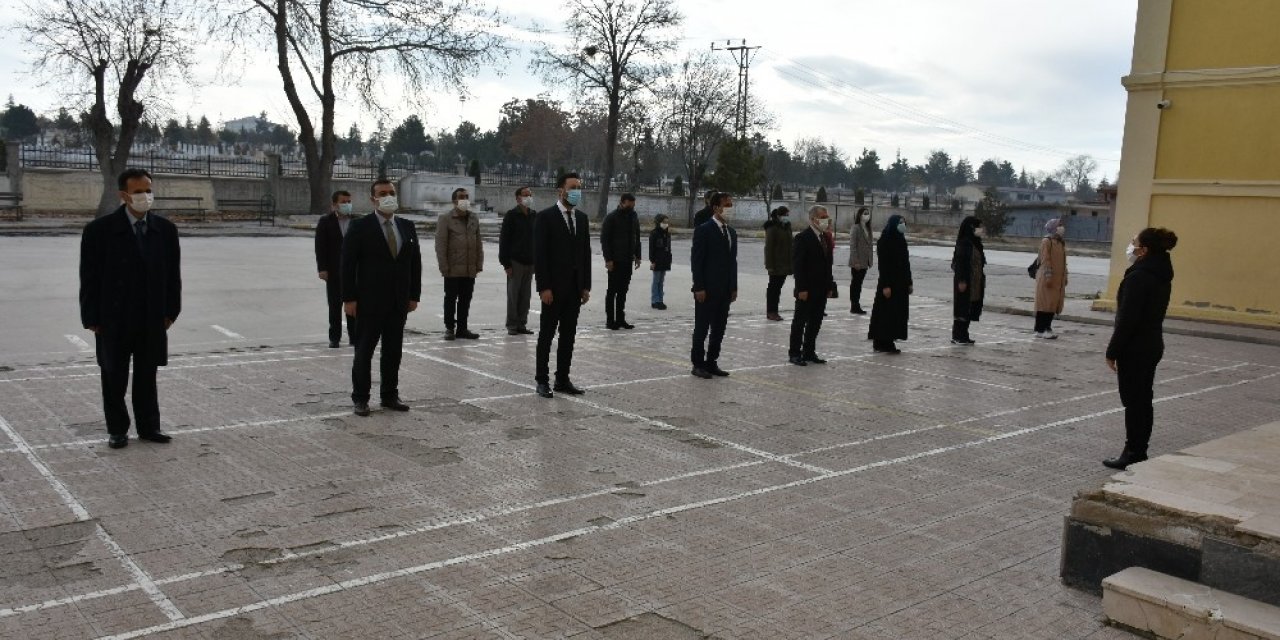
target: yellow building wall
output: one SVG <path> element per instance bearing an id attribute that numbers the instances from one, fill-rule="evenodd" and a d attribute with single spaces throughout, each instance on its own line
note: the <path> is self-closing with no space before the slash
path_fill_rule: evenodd
<path id="1" fill-rule="evenodd" d="M 1280 58 L 1280 39 L 1277 35 L 1277 27 L 1280 23 L 1280 3 L 1275 0 L 1175 0 L 1172 4 L 1168 42 L 1166 70 L 1226 69 L 1275 65 Z"/>
<path id="2" fill-rule="evenodd" d="M 1280 83 L 1251 85 L 1165 88 L 1164 95 L 1173 105 L 1161 114 L 1156 171 L 1156 180 L 1269 181 L 1280 180 L 1280 128 L 1276 121 L 1280 114 Z"/>

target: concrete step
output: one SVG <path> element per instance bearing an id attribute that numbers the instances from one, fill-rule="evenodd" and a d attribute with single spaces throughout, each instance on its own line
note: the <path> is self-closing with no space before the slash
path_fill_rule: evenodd
<path id="1" fill-rule="evenodd" d="M 1280 608 L 1207 587 L 1197 583 L 1138 567 L 1132 567 L 1103 580 L 1103 610 L 1110 622 L 1143 634 L 1150 634 L 1160 639 L 1197 640 L 1280 640 Z"/>

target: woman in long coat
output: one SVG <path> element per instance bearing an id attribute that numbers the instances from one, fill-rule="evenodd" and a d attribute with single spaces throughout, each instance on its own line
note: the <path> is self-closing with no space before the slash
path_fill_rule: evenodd
<path id="1" fill-rule="evenodd" d="M 791 223 L 788 218 L 789 209 L 783 205 L 772 211 L 763 226 L 765 233 L 765 264 L 769 279 L 766 292 L 766 311 L 768 320 L 782 321 L 779 311 L 781 292 L 787 277 L 792 274 L 793 238 Z"/>
<path id="2" fill-rule="evenodd" d="M 1156 368 L 1164 353 L 1162 326 L 1170 299 L 1173 270 L 1169 253 L 1177 244 L 1177 235 L 1165 228 L 1146 228 L 1132 240 L 1127 253 L 1133 265 L 1127 269 L 1117 294 L 1117 308 L 1113 334 L 1106 352 L 1107 365 L 1117 373 L 1120 397 L 1125 410 L 1126 443 L 1122 453 L 1118 457 L 1102 462 L 1107 467 L 1124 470 L 1129 464 L 1145 461 L 1153 425 L 1153 388 Z"/>
<path id="3" fill-rule="evenodd" d="M 870 322 L 870 337 L 875 351 L 893 354 L 901 353 L 893 342 L 908 338 L 909 296 L 914 290 L 908 248 L 905 236 L 906 226 L 902 215 L 893 215 L 889 219 L 877 242 L 877 258 L 880 264 L 877 285 Z"/>
<path id="4" fill-rule="evenodd" d="M 1053 339 L 1057 338 L 1052 329 L 1053 316 L 1063 313 L 1068 276 L 1065 243 L 1064 239 L 1066 228 L 1059 219 L 1054 218 L 1045 225 L 1045 236 L 1042 241 L 1039 253 L 1039 266 L 1036 276 L 1035 309 L 1035 337 L 1046 339 Z"/>
<path id="5" fill-rule="evenodd" d="M 980 237 L 982 226 L 981 220 L 974 216 L 968 216 L 961 223 L 953 255 L 952 266 L 953 274 L 954 317 L 951 343 L 959 345 L 972 345 L 976 342 L 969 336 L 969 324 L 979 320 L 982 313 L 986 279 L 985 274 L 986 261 L 982 241 Z"/>
<path id="6" fill-rule="evenodd" d="M 667 214 L 658 214 L 654 219 L 654 226 L 649 237 L 649 254 L 650 268 L 652 272 L 651 295 L 651 308 L 665 311 L 667 307 L 664 302 L 664 285 L 666 273 L 671 270 L 672 262 L 672 252 L 668 218 Z"/>
<path id="7" fill-rule="evenodd" d="M 860 207 L 857 212 L 853 227 L 850 232 L 850 256 L 848 265 L 851 271 L 850 295 L 851 313 L 858 315 L 865 315 L 866 311 L 860 306 L 860 293 L 867 272 L 872 265 L 874 258 L 871 229 L 870 213 L 866 207 Z"/>

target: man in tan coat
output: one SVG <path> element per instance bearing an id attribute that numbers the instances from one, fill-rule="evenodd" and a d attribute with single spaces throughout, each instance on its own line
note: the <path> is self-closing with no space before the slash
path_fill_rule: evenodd
<path id="1" fill-rule="evenodd" d="M 468 330 L 469 309 L 473 294 L 476 277 L 483 267 L 483 249 L 477 217 L 472 213 L 468 191 L 462 187 L 454 190 L 451 197 L 453 206 L 449 212 L 438 216 L 435 243 L 435 247 L 439 268 L 444 281 L 444 320 L 446 327 L 445 340 L 464 339 L 477 339 L 479 335 Z"/>
<path id="2" fill-rule="evenodd" d="M 1065 245 L 1064 239 L 1066 228 L 1058 218 L 1048 221 L 1045 227 L 1045 236 L 1042 241 L 1038 260 L 1040 265 L 1036 274 L 1035 315 L 1035 337 L 1045 339 L 1057 339 L 1052 329 L 1052 322 L 1055 315 L 1062 313 L 1065 302 L 1065 292 L 1068 280 Z"/>

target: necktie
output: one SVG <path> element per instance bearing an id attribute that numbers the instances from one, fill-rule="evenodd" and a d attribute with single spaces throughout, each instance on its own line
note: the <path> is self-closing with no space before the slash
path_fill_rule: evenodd
<path id="1" fill-rule="evenodd" d="M 135 239 L 140 252 L 145 252 L 145 245 L 144 241 L 145 235 L 145 220 L 139 220 L 134 223 Z"/>
<path id="2" fill-rule="evenodd" d="M 576 235 L 573 219 L 573 211 L 568 211 L 570 212 L 566 212 L 566 219 L 569 231 L 570 231 L 571 235 Z"/>
<path id="3" fill-rule="evenodd" d="M 398 251 L 396 237 L 392 228 L 392 220 L 387 220 L 384 224 L 385 232 L 390 252 L 393 259 L 397 258 Z"/>

